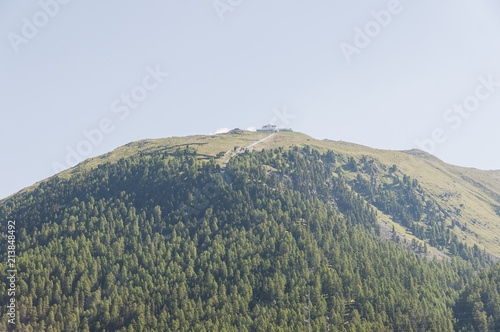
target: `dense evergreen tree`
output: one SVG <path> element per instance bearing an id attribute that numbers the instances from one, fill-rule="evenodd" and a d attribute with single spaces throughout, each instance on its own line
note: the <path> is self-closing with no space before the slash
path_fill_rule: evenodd
<path id="1" fill-rule="evenodd" d="M 392 191 L 373 181 L 366 183 L 364 173 L 351 181 L 344 172 L 364 172 L 366 163 L 352 159 L 344 161 L 330 151 L 324 154 L 307 147 L 244 153 L 233 158 L 223 174 L 214 160 L 200 162 L 193 148 L 179 149 L 172 155 L 147 153 L 103 164 L 92 170 L 77 169 L 67 178 L 57 177 L 42 183 L 34 190 L 8 199 L 0 205 L 0 214 L 17 221 L 18 285 L 17 307 L 19 331 L 276 331 L 300 331 L 304 329 L 306 298 L 310 297 L 311 326 L 313 331 L 452 331 L 454 320 L 452 304 L 458 292 L 474 275 L 474 267 L 486 262 L 479 252 L 471 252 L 471 257 L 455 256 L 450 263 L 418 257 L 405 246 L 378 238 L 377 214 L 368 202 L 416 222 L 426 218 L 433 223 L 431 211 L 418 196 L 418 184 L 406 177 L 396 181 Z M 6 329 L 6 264 L 3 260 L 0 270 L 1 329 Z M 497 316 L 474 302 L 477 324 L 488 324 Z M 391 169 L 389 176 L 400 177 L 397 169 Z M 1 249 L 6 253 L 6 239 L 2 239 Z M 453 242 L 458 253 L 460 243 Z"/>
<path id="2" fill-rule="evenodd" d="M 496 264 L 491 270 L 483 272 L 478 278 L 465 287 L 456 303 L 454 307 L 454 313 L 457 320 L 456 328 L 460 331 L 498 331 L 500 327 L 500 264 Z"/>

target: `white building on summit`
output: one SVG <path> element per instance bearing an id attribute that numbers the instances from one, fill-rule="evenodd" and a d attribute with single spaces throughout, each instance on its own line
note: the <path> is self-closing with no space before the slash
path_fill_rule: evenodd
<path id="1" fill-rule="evenodd" d="M 275 125 L 267 124 L 269 125 L 264 125 L 261 129 L 257 129 L 257 132 L 276 133 L 281 131 L 282 132 L 290 132 L 294 131 L 290 128 L 279 128 Z"/>

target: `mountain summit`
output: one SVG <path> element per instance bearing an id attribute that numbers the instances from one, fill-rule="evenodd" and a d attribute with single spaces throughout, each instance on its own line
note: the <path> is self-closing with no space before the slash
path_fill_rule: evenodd
<path id="1" fill-rule="evenodd" d="M 168 138 L 133 142 L 100 157 L 89 159 L 72 168 L 0 201 L 0 215 L 16 223 L 16 324 L 21 330 L 88 331 L 297 331 L 309 328 L 314 331 L 384 330 L 415 330 L 450 331 L 459 326 L 466 329 L 486 323 L 495 326 L 497 319 L 493 304 L 478 308 L 461 292 L 478 271 L 490 267 L 500 254 L 500 172 L 471 169 L 449 165 L 421 151 L 384 151 L 344 142 L 317 140 L 297 132 L 254 132 L 234 130 L 224 134 Z M 1 328 L 8 328 L 7 305 L 9 298 L 3 296 Z M 7 294 L 7 262 L 2 262 L 0 283 Z M 477 317 L 460 312 L 461 302 L 478 312 Z M 0 246 L 8 252 L 6 237 Z"/>
<path id="2" fill-rule="evenodd" d="M 238 129 L 223 134 L 174 137 L 163 139 L 148 139 L 130 143 L 102 156 L 89 159 L 75 167 L 56 175 L 53 179 L 68 179 L 72 175 L 90 171 L 103 164 L 117 161 L 123 158 L 130 158 L 153 153 L 180 154 L 182 149 L 191 148 L 197 161 L 208 161 L 213 158 L 215 163 L 221 166 L 227 164 L 232 156 L 243 151 L 259 151 L 279 148 L 284 149 L 308 147 L 322 153 L 329 151 L 335 153 L 340 163 L 350 161 L 356 162 L 356 169 L 344 169 L 344 174 L 351 184 L 362 179 L 378 180 L 382 185 L 392 181 L 394 177 L 404 179 L 405 176 L 418 181 L 421 191 L 418 195 L 425 196 L 423 204 L 435 204 L 436 210 L 449 229 L 456 234 L 461 241 L 485 249 L 495 257 L 500 256 L 500 215 L 500 171 L 487 171 L 450 165 L 421 150 L 393 151 L 376 149 L 342 141 L 318 140 L 301 133 L 284 131 L 262 132 L 252 132 Z M 370 199 L 364 198 L 378 212 L 380 222 L 395 228 L 401 235 L 410 240 L 414 238 L 411 229 L 398 227 L 398 225 L 404 226 L 401 219 L 386 213 Z M 365 164 L 373 164 L 375 169 L 388 170 L 394 167 L 396 171 L 391 176 L 383 173 L 369 174 L 364 170 Z M 20 194 L 38 187 L 38 184 L 24 190 Z M 359 191 L 354 185 L 353 190 L 362 195 L 367 194 Z M 263 140 L 275 132 L 269 140 Z"/>

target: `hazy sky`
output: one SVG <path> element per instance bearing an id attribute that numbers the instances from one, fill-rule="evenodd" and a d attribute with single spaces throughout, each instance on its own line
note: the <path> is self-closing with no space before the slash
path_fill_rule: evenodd
<path id="1" fill-rule="evenodd" d="M 252 128 L 271 122 L 323 139 L 343 140 L 378 148 L 402 150 L 421 146 L 449 163 L 485 169 L 500 169 L 498 146 L 500 139 L 500 6 L 499 0 L 304 1 L 290 0 L 118 1 L 25 0 L 0 2 L 0 139 L 2 151 L 0 162 L 0 199 L 76 163 L 79 159 L 100 155 L 122 145 L 139 139 L 214 133 L 223 128 Z"/>

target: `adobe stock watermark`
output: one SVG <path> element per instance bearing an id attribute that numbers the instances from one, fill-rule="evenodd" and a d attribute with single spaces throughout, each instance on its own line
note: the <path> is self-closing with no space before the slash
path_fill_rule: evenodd
<path id="1" fill-rule="evenodd" d="M 199 215 L 209 207 L 211 201 L 215 199 L 219 194 L 220 189 L 216 183 L 213 181 L 208 183 L 204 186 L 202 190 L 195 189 L 193 199 L 190 203 L 190 205 L 182 204 L 181 209 L 180 209 L 183 213 L 184 222 L 189 222 L 189 218 L 194 216 Z M 197 224 L 203 219 L 197 219 L 196 217 L 195 223 Z"/>
<path id="2" fill-rule="evenodd" d="M 243 3 L 243 0 L 214 0 L 213 3 L 214 10 L 215 10 L 218 16 L 221 21 L 224 21 L 225 17 L 226 14 L 233 11 Z"/>
<path id="3" fill-rule="evenodd" d="M 17 276 L 16 251 L 16 221 L 9 220 L 7 227 L 7 245 L 8 243 L 7 250 L 8 248 L 7 255 L 8 260 L 7 263 L 7 275 L 9 289 L 8 287 L 7 291 L 8 301 L 7 309 L 8 323 L 14 325 L 16 324 L 16 302 L 17 280 L 16 282 Z"/>
<path id="4" fill-rule="evenodd" d="M 291 122 L 290 123 L 290 119 L 294 119 L 296 118 L 296 114 L 290 113 L 288 113 L 287 108 L 283 106 L 282 110 L 277 109 L 279 108 L 274 108 L 272 112 L 274 114 L 269 123 L 269 124 L 274 125 L 278 126 L 276 127 L 283 126 L 289 126 Z"/>
<path id="5" fill-rule="evenodd" d="M 341 51 L 348 63 L 352 63 L 352 58 L 355 54 L 357 55 L 361 54 L 362 50 L 368 47 L 374 39 L 380 35 L 382 31 L 392 23 L 394 17 L 399 15 L 403 12 L 404 7 L 400 0 L 390 0 L 387 5 L 387 9 L 377 10 L 379 11 L 373 10 L 370 13 L 372 19 L 366 22 L 361 29 L 358 25 L 354 29 L 354 36 L 352 43 L 342 42 L 339 45 Z"/>
<path id="6" fill-rule="evenodd" d="M 199 224 L 203 219 L 196 218 L 197 215 L 201 215 L 210 205 L 220 193 L 220 188 L 215 178 L 213 181 L 209 182 L 201 189 L 195 189 L 193 199 L 186 204 L 182 202 L 180 209 L 182 212 L 184 222 L 188 223 L 193 216 L 195 224 Z M 272 111 L 273 115 L 270 121 L 270 125 L 289 126 L 290 124 L 290 119 L 294 119 L 296 115 L 288 112 L 286 106 L 281 109 L 275 108 Z M 231 158 L 261 143 L 275 134 L 273 133 L 267 137 L 251 144 L 246 147 L 233 150 L 234 152 L 224 164 L 221 168 L 221 174 L 225 182 L 229 184 L 233 182 L 232 176 L 225 171 L 225 166 Z"/>
<path id="7" fill-rule="evenodd" d="M 49 22 L 60 13 L 61 6 L 70 3 L 72 0 L 40 0 L 38 3 L 40 9 L 33 14 L 30 18 L 24 17 L 21 19 L 22 23 L 20 30 L 20 34 L 12 32 L 8 32 L 7 36 L 13 49 L 16 54 L 20 52 L 20 46 L 28 44 L 32 39 L 36 37 L 41 29 L 48 25 Z"/>
<path id="8" fill-rule="evenodd" d="M 478 110 L 483 103 L 490 99 L 500 86 L 500 81 L 495 81 L 492 74 L 486 78 L 482 76 L 478 77 L 479 82 L 474 91 L 460 102 L 445 110 L 442 116 L 443 121 L 451 126 L 451 129 L 458 130 L 466 119 L 470 118 L 472 114 Z M 421 140 L 417 139 L 414 142 L 418 148 L 433 155 L 438 145 L 445 143 L 448 139 L 447 131 L 441 127 L 436 127 L 431 133 L 430 137 Z"/>
<path id="9" fill-rule="evenodd" d="M 114 117 L 104 117 L 99 121 L 97 126 L 89 130 L 83 129 L 82 134 L 83 138 L 73 147 L 66 145 L 66 155 L 65 159 L 62 163 L 56 161 L 52 163 L 53 172 L 58 173 L 81 162 L 94 151 L 93 150 L 103 142 L 105 135 L 109 135 L 115 130 L 117 122 L 126 120 L 130 115 L 131 111 L 137 109 L 153 90 L 157 89 L 164 80 L 169 75 L 168 72 L 163 72 L 157 64 L 154 70 L 150 65 L 145 68 L 146 73 L 141 83 L 132 87 L 128 93 L 123 93 L 117 98 L 112 101 L 110 105 L 110 110 Z"/>
<path id="10" fill-rule="evenodd" d="M 186 223 L 192 218 L 203 213 L 210 205 L 210 203 L 220 194 L 220 188 L 215 180 L 206 184 L 201 190 L 196 189 L 192 200 L 188 203 L 189 205 L 183 203 L 180 209 L 183 213 L 183 218 Z M 273 115 L 270 121 L 270 125 L 282 126 L 286 126 L 290 125 L 290 119 L 294 119 L 297 115 L 288 113 L 287 108 L 283 106 L 282 110 L 275 108 L 272 111 Z M 230 158 L 234 157 L 243 152 L 266 140 L 274 134 L 271 135 L 248 146 L 235 151 L 224 164 L 227 164 Z M 232 176 L 225 171 L 225 165 L 223 165 L 221 171 L 224 181 L 229 184 L 233 182 Z M 203 218 L 199 219 L 195 218 L 195 223 L 197 224 L 204 219 Z"/>

